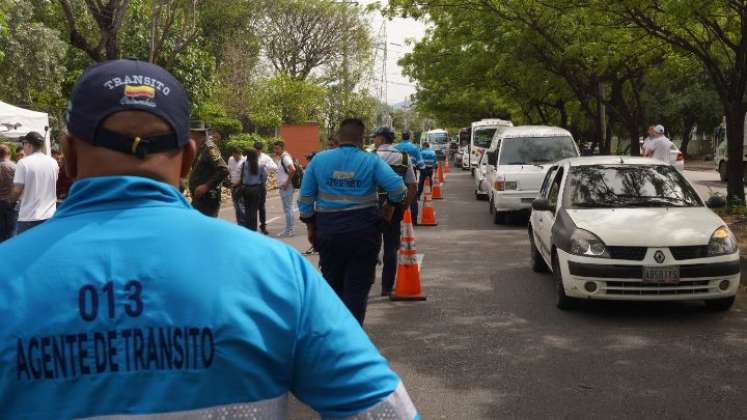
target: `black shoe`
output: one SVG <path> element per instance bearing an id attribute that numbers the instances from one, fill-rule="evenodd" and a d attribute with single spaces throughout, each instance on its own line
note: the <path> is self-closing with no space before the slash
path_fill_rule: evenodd
<path id="1" fill-rule="evenodd" d="M 269 233 L 266 228 L 267 227 L 260 227 L 260 229 L 261 233 L 265 235 L 269 235 Z"/>

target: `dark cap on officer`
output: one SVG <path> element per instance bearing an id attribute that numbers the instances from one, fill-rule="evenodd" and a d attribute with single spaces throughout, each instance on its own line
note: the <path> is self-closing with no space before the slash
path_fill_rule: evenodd
<path id="1" fill-rule="evenodd" d="M 70 133 L 77 138 L 92 145 L 103 147 L 142 158 L 149 154 L 179 149 L 189 142 L 189 100 L 183 87 L 170 73 L 158 66 L 148 62 L 133 60 L 113 60 L 89 67 L 75 84 L 68 107 L 67 126 Z M 148 137 L 133 137 L 108 130 L 101 123 L 114 113 L 133 110 L 148 112 L 164 120 L 172 129 L 169 133 Z"/>

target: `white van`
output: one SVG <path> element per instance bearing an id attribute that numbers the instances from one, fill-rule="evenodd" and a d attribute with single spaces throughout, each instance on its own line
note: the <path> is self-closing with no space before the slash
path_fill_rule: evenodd
<path id="1" fill-rule="evenodd" d="M 562 159 L 579 156 L 579 150 L 570 132 L 562 128 L 542 126 L 520 126 L 506 129 L 495 136 L 487 153 L 486 179 L 488 186 L 488 196 L 490 204 L 490 211 L 494 216 L 494 222 L 498 224 L 503 223 L 507 213 L 530 209 L 532 203 L 537 195 L 547 170 L 552 163 Z"/>
<path id="2" fill-rule="evenodd" d="M 509 121 L 498 119 L 483 119 L 483 120 L 472 123 L 471 130 L 470 144 L 468 158 L 468 167 L 472 169 L 472 174 L 474 174 L 482 156 L 489 147 L 494 136 L 509 127 L 513 127 L 513 124 Z"/>

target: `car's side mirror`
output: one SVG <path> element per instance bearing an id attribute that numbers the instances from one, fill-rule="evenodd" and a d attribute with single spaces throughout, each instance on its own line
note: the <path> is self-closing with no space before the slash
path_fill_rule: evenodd
<path id="1" fill-rule="evenodd" d="M 726 201 L 722 196 L 718 195 L 712 195 L 706 202 L 707 207 L 714 209 L 725 208 L 727 203 L 726 202 Z"/>
<path id="2" fill-rule="evenodd" d="M 544 198 L 536 198 L 532 203 L 532 209 L 535 211 L 551 211 L 553 210 L 551 205 L 548 199 Z"/>

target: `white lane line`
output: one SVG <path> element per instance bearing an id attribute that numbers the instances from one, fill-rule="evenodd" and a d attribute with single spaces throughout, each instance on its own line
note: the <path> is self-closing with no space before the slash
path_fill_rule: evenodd
<path id="1" fill-rule="evenodd" d="M 418 267 L 418 271 L 421 272 L 422 270 L 422 265 L 424 258 L 425 254 L 416 254 L 416 256 Z"/>

